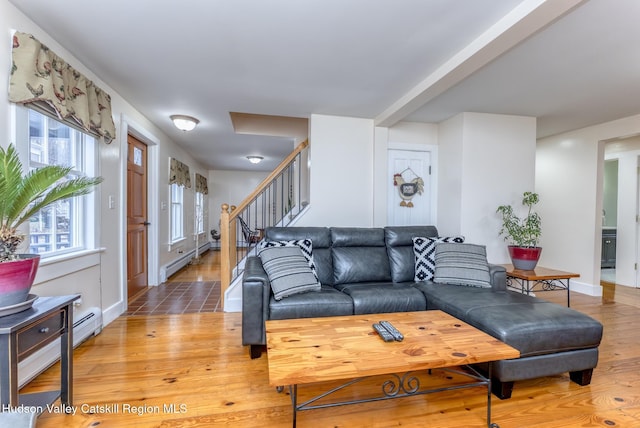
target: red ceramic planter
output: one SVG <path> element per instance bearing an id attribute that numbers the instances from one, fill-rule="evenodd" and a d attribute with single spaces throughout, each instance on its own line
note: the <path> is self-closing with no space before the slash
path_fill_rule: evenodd
<path id="1" fill-rule="evenodd" d="M 21 254 L 17 260 L 0 263 L 0 307 L 12 306 L 26 301 L 35 278 L 39 264 L 40 256 L 36 254 Z"/>
<path id="2" fill-rule="evenodd" d="M 508 246 L 509 252 L 514 268 L 520 270 L 534 270 L 540 257 L 542 249 L 541 247 L 530 247 Z"/>

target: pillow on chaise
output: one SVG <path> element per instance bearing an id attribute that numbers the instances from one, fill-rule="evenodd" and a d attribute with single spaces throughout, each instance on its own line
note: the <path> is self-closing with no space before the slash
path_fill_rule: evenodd
<path id="1" fill-rule="evenodd" d="M 310 239 L 302 239 L 298 240 L 278 241 L 268 241 L 262 240 L 258 246 L 258 252 L 265 248 L 276 247 L 299 247 L 301 250 L 303 255 L 307 261 L 310 268 L 317 280 L 319 279 L 316 271 L 316 267 L 313 259 L 312 242 Z"/>
<path id="2" fill-rule="evenodd" d="M 486 288 L 491 288 L 489 267 L 486 256 L 486 247 L 482 245 L 459 243 L 440 243 L 436 246 L 434 259 L 435 263 L 434 282 L 439 283 L 470 286 Z"/>
<path id="3" fill-rule="evenodd" d="M 464 236 L 452 236 L 450 237 L 412 237 L 415 260 L 415 272 L 414 281 L 427 281 L 433 279 L 435 266 L 434 261 L 435 247 L 437 243 L 448 242 L 464 243 Z"/>
<path id="4" fill-rule="evenodd" d="M 289 247 L 271 247 L 262 249 L 259 253 L 263 266 L 268 276 L 275 299 L 280 300 L 285 297 L 301 293 L 321 290 L 321 286 L 317 279 L 312 272 L 300 248 L 296 246 Z"/>

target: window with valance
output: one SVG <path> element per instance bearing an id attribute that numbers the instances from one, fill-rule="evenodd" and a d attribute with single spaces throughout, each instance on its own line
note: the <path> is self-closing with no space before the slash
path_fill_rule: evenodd
<path id="1" fill-rule="evenodd" d="M 170 158 L 170 165 L 169 184 L 176 184 L 183 187 L 191 188 L 191 181 L 189 167 L 185 164 L 178 160 L 174 158 Z"/>
<path id="2" fill-rule="evenodd" d="M 13 36 L 12 65 L 9 92 L 9 100 L 40 111 L 109 143 L 115 138 L 115 126 L 112 116 L 110 95 L 98 87 L 89 79 L 70 65 L 30 34 L 15 31 Z"/>
<path id="3" fill-rule="evenodd" d="M 195 173 L 195 188 L 196 192 L 206 195 L 208 194 L 208 187 L 207 178 L 197 173 Z"/>

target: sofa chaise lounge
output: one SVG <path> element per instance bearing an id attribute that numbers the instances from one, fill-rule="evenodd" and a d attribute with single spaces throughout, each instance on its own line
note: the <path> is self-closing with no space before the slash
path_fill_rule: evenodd
<path id="1" fill-rule="evenodd" d="M 500 398 L 510 398 L 514 381 L 569 373 L 571 380 L 581 385 L 588 385 L 598 360 L 598 349 L 602 336 L 602 324 L 588 316 L 572 309 L 531 296 L 507 290 L 504 267 L 489 264 L 490 288 L 421 281 L 416 281 L 416 256 L 414 252 L 414 237 L 438 238 L 437 228 L 431 226 L 402 226 L 379 228 L 295 227 L 266 229 L 264 241 L 290 245 L 303 240 L 312 241 L 310 250 L 320 286 L 319 290 L 276 299 L 260 256 L 247 258 L 243 279 L 242 342 L 249 346 L 251 359 L 259 357 L 266 346 L 265 320 L 440 309 L 520 350 L 521 358 L 494 362 L 492 368 L 492 391 Z M 437 245 L 442 238 L 432 241 Z"/>

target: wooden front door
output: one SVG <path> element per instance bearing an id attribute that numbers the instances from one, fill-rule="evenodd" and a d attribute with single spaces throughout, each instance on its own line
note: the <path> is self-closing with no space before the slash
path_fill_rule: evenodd
<path id="1" fill-rule="evenodd" d="M 147 262 L 148 258 L 147 249 L 147 228 L 148 224 L 147 219 L 147 146 L 129 134 L 128 140 L 127 175 L 127 275 L 128 301 L 147 288 L 148 284 Z"/>

